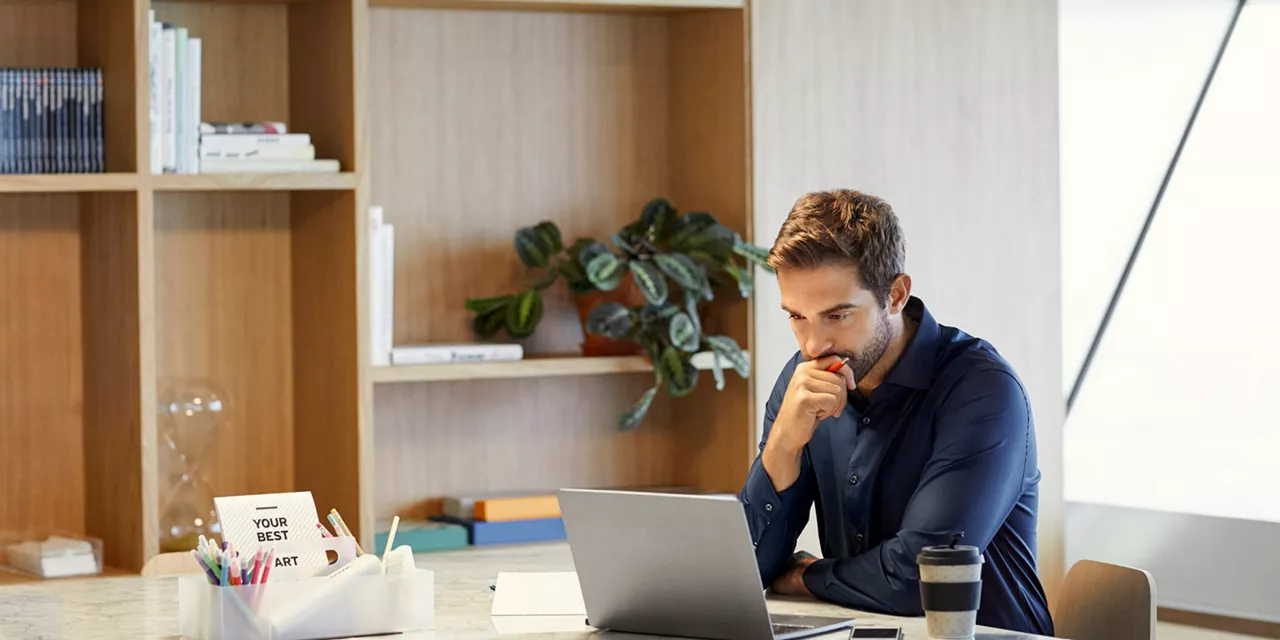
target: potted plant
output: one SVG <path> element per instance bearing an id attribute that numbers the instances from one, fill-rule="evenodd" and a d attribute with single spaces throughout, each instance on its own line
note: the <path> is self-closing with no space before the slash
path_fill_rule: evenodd
<path id="1" fill-rule="evenodd" d="M 510 295 L 467 300 L 466 307 L 475 314 L 472 328 L 485 339 L 505 330 L 513 339 L 531 336 L 542 316 L 542 291 L 563 279 L 576 298 L 587 339 L 583 352 L 589 355 L 625 352 L 647 354 L 654 364 L 654 385 L 620 418 L 619 429 L 632 430 L 641 423 L 660 387 L 676 397 L 688 394 L 698 383 L 698 370 L 691 361 L 695 352 L 710 351 L 717 389 L 723 389 L 725 363 L 745 379 L 750 374 L 750 364 L 737 343 L 728 336 L 703 334 L 700 308 L 713 300 L 716 288 L 732 286 L 746 298 L 753 289 L 753 268 L 757 265 L 771 272 L 765 263 L 766 250 L 743 241 L 741 236 L 704 211 L 681 214 L 663 197 L 647 203 L 638 219 L 611 236 L 612 247 L 591 238 L 579 238 L 566 248 L 558 227 L 548 220 L 515 232 L 514 246 L 521 261 L 536 272 L 529 288 Z M 593 336 L 604 341 L 593 344 Z"/>

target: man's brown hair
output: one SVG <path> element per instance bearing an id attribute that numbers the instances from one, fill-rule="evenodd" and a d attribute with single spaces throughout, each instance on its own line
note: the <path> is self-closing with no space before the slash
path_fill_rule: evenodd
<path id="1" fill-rule="evenodd" d="M 796 201 L 782 226 L 768 257 L 768 264 L 775 269 L 807 269 L 830 265 L 855 266 L 865 287 L 876 295 L 883 305 L 887 302 L 894 278 L 905 271 L 906 252 L 905 241 L 895 213 L 888 203 L 874 196 L 852 190 L 841 190 L 809 193 Z"/>

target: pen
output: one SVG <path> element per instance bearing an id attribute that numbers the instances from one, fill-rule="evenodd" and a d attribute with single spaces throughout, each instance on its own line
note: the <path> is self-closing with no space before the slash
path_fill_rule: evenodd
<path id="1" fill-rule="evenodd" d="M 219 583 L 218 578 L 203 557 L 196 550 L 192 550 L 192 555 L 194 556 L 198 563 L 204 571 L 211 584 L 218 585 Z"/>
<path id="2" fill-rule="evenodd" d="M 846 357 L 837 362 L 831 365 L 824 371 L 831 373 L 835 373 L 848 364 L 850 358 Z"/>
<path id="3" fill-rule="evenodd" d="M 322 538 L 331 538 L 333 537 L 329 530 L 320 523 L 317 522 L 316 525 L 318 529 L 322 532 Z"/>

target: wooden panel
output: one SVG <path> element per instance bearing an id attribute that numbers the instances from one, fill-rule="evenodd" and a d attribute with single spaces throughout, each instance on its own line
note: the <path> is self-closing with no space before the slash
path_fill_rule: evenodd
<path id="1" fill-rule="evenodd" d="M 149 332 L 143 333 L 144 298 L 149 296 L 149 269 L 144 263 L 152 230 L 140 224 L 149 221 L 149 205 L 140 217 L 139 196 L 131 193 L 87 194 L 81 196 L 83 237 L 84 325 L 84 423 L 85 531 L 103 540 L 105 564 L 138 571 L 157 543 L 154 391 L 145 387 L 153 381 Z"/>
<path id="2" fill-rule="evenodd" d="M 0 67 L 43 67 L 48 66 L 77 67 L 77 3 L 73 0 L 0 0 Z"/>
<path id="3" fill-rule="evenodd" d="M 537 0 L 371 0 L 370 6 L 391 6 L 421 8 L 434 8 L 517 11 L 582 12 L 651 13 L 656 14 L 717 9 L 743 8 L 745 0 L 581 0 L 559 1 Z"/>
<path id="4" fill-rule="evenodd" d="M 897 210 L 907 235 L 908 265 L 916 290 L 939 320 L 989 340 L 1010 359 L 1029 389 L 1036 419 L 1040 469 L 1039 572 L 1052 601 L 1063 575 L 1061 429 L 1063 406 L 1061 387 L 1058 168 L 1057 12 L 1055 3 L 1006 0 L 960 3 L 943 0 L 868 0 L 860 3 L 829 0 L 757 0 L 751 5 L 755 237 L 770 243 L 795 199 L 811 190 L 836 187 L 858 188 L 883 197 Z M 796 349 L 774 287 L 759 287 L 756 318 L 757 402 L 764 401 L 778 371 Z M 849 25 L 860 25 L 857 37 L 849 37 Z"/>
<path id="5" fill-rule="evenodd" d="M 268 120 L 289 122 L 289 31 L 287 27 L 288 8 L 282 4 L 154 3 L 157 20 L 188 28 L 190 36 L 202 38 L 202 87 L 201 118 L 206 121 L 245 121 Z"/>
<path id="6" fill-rule="evenodd" d="M 84 493 L 81 304 L 81 264 L 77 197 L 73 195 L 6 195 L 0 199 L 0 311 L 0 431 L 0 529 L 53 528 L 79 534 L 84 528 Z"/>
<path id="7" fill-rule="evenodd" d="M 143 31 L 146 20 L 147 2 L 140 0 L 83 0 L 80 4 L 78 61 L 81 66 L 102 68 L 104 81 L 103 108 L 103 133 L 106 170 L 116 172 L 131 172 L 137 169 L 138 151 L 142 146 L 138 135 L 147 131 L 148 120 L 142 117 L 149 109 L 148 95 L 141 83 L 150 81 L 140 63 L 147 58 L 146 42 L 148 37 Z"/>
<path id="8" fill-rule="evenodd" d="M 185 382 L 211 385 L 229 395 L 229 418 L 218 443 L 211 448 L 206 476 L 218 495 L 280 491 L 293 488 L 293 380 L 289 195 L 283 194 L 218 193 L 214 194 L 156 194 L 155 205 L 157 374 L 161 393 Z"/>
<path id="9" fill-rule="evenodd" d="M 363 3 L 350 0 L 311 0 L 289 7 L 289 58 L 292 62 L 289 71 L 289 89 L 292 101 L 289 123 L 295 131 L 310 133 L 319 158 L 337 158 L 345 171 L 354 170 L 356 157 L 356 104 L 357 98 L 355 72 L 358 56 L 363 57 L 368 52 L 356 50 L 356 15 L 364 15 Z M 359 24 L 359 32 L 362 36 L 367 30 L 364 24 Z"/>
<path id="10" fill-rule="evenodd" d="M 637 216 L 645 201 L 667 192 L 667 21 L 661 18 L 597 15 L 465 12 L 377 9 L 371 14 L 372 203 L 382 205 L 397 234 L 395 341 L 401 343 L 473 340 L 464 298 L 510 292 L 526 284 L 531 275 L 514 254 L 511 237 L 516 228 L 550 218 L 559 224 L 567 242 L 582 235 L 603 238 Z M 549 295 L 540 328 L 525 344 L 528 353 L 577 352 L 582 336 L 578 319 L 562 286 Z"/>
<path id="11" fill-rule="evenodd" d="M 8 175 L 0 176 L 0 193 L 20 193 L 24 192 L 37 193 L 103 191 L 131 191 L 138 187 L 138 176 L 133 173 L 114 173 L 112 174 L 68 174 Z"/>
<path id="12" fill-rule="evenodd" d="M 653 383 L 651 375 L 639 374 L 606 377 L 588 376 L 573 379 L 430 383 L 376 387 L 376 517 L 383 521 L 394 515 L 423 516 L 428 498 L 458 493 L 557 489 L 566 486 L 599 486 L 670 485 L 675 481 L 679 435 L 668 421 L 668 402 L 657 400 L 645 424 L 631 433 L 619 433 L 616 428 L 618 414 Z"/>
<path id="13" fill-rule="evenodd" d="M 747 71 L 744 15 L 741 11 L 700 12 L 671 18 L 670 160 L 672 201 L 684 211 L 706 210 L 721 220 L 750 239 L 748 169 Z M 679 483 L 719 492 L 736 492 L 742 487 L 754 450 L 752 387 L 730 372 L 725 390 L 716 391 L 713 377 L 704 372 L 693 395 L 673 401 L 673 419 L 685 438 L 680 449 Z M 708 333 L 730 335 L 745 349 L 750 349 L 751 304 L 731 288 L 724 290 L 709 307 L 703 329 Z M 761 286 L 773 286 L 772 278 L 758 272 Z"/>
<path id="14" fill-rule="evenodd" d="M 156 191 L 286 191 L 309 190 L 336 190 L 351 189 L 356 186 L 356 175 L 351 173 L 322 174 L 312 173 L 300 173 L 296 174 L 223 174 L 183 175 L 171 174 L 150 176 L 148 180 Z"/>
<path id="15" fill-rule="evenodd" d="M 357 231 L 364 226 L 362 216 L 356 216 L 354 193 L 307 192 L 293 194 L 292 255 L 294 407 L 297 427 L 294 439 L 294 480 L 297 487 L 312 491 L 321 513 L 337 507 L 358 537 L 362 502 L 361 455 L 368 452 L 372 444 L 359 441 L 359 357 L 357 327 Z"/>

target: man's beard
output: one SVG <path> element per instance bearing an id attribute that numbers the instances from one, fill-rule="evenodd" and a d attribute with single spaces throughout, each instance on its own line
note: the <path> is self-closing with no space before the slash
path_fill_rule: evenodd
<path id="1" fill-rule="evenodd" d="M 860 352 L 844 351 L 835 351 L 822 354 L 818 358 L 834 355 L 849 359 L 848 365 L 854 374 L 855 383 L 863 380 L 888 349 L 892 336 L 892 332 L 887 313 L 880 313 L 878 317 L 871 342 Z M 810 356 L 809 360 L 818 359 Z"/>

